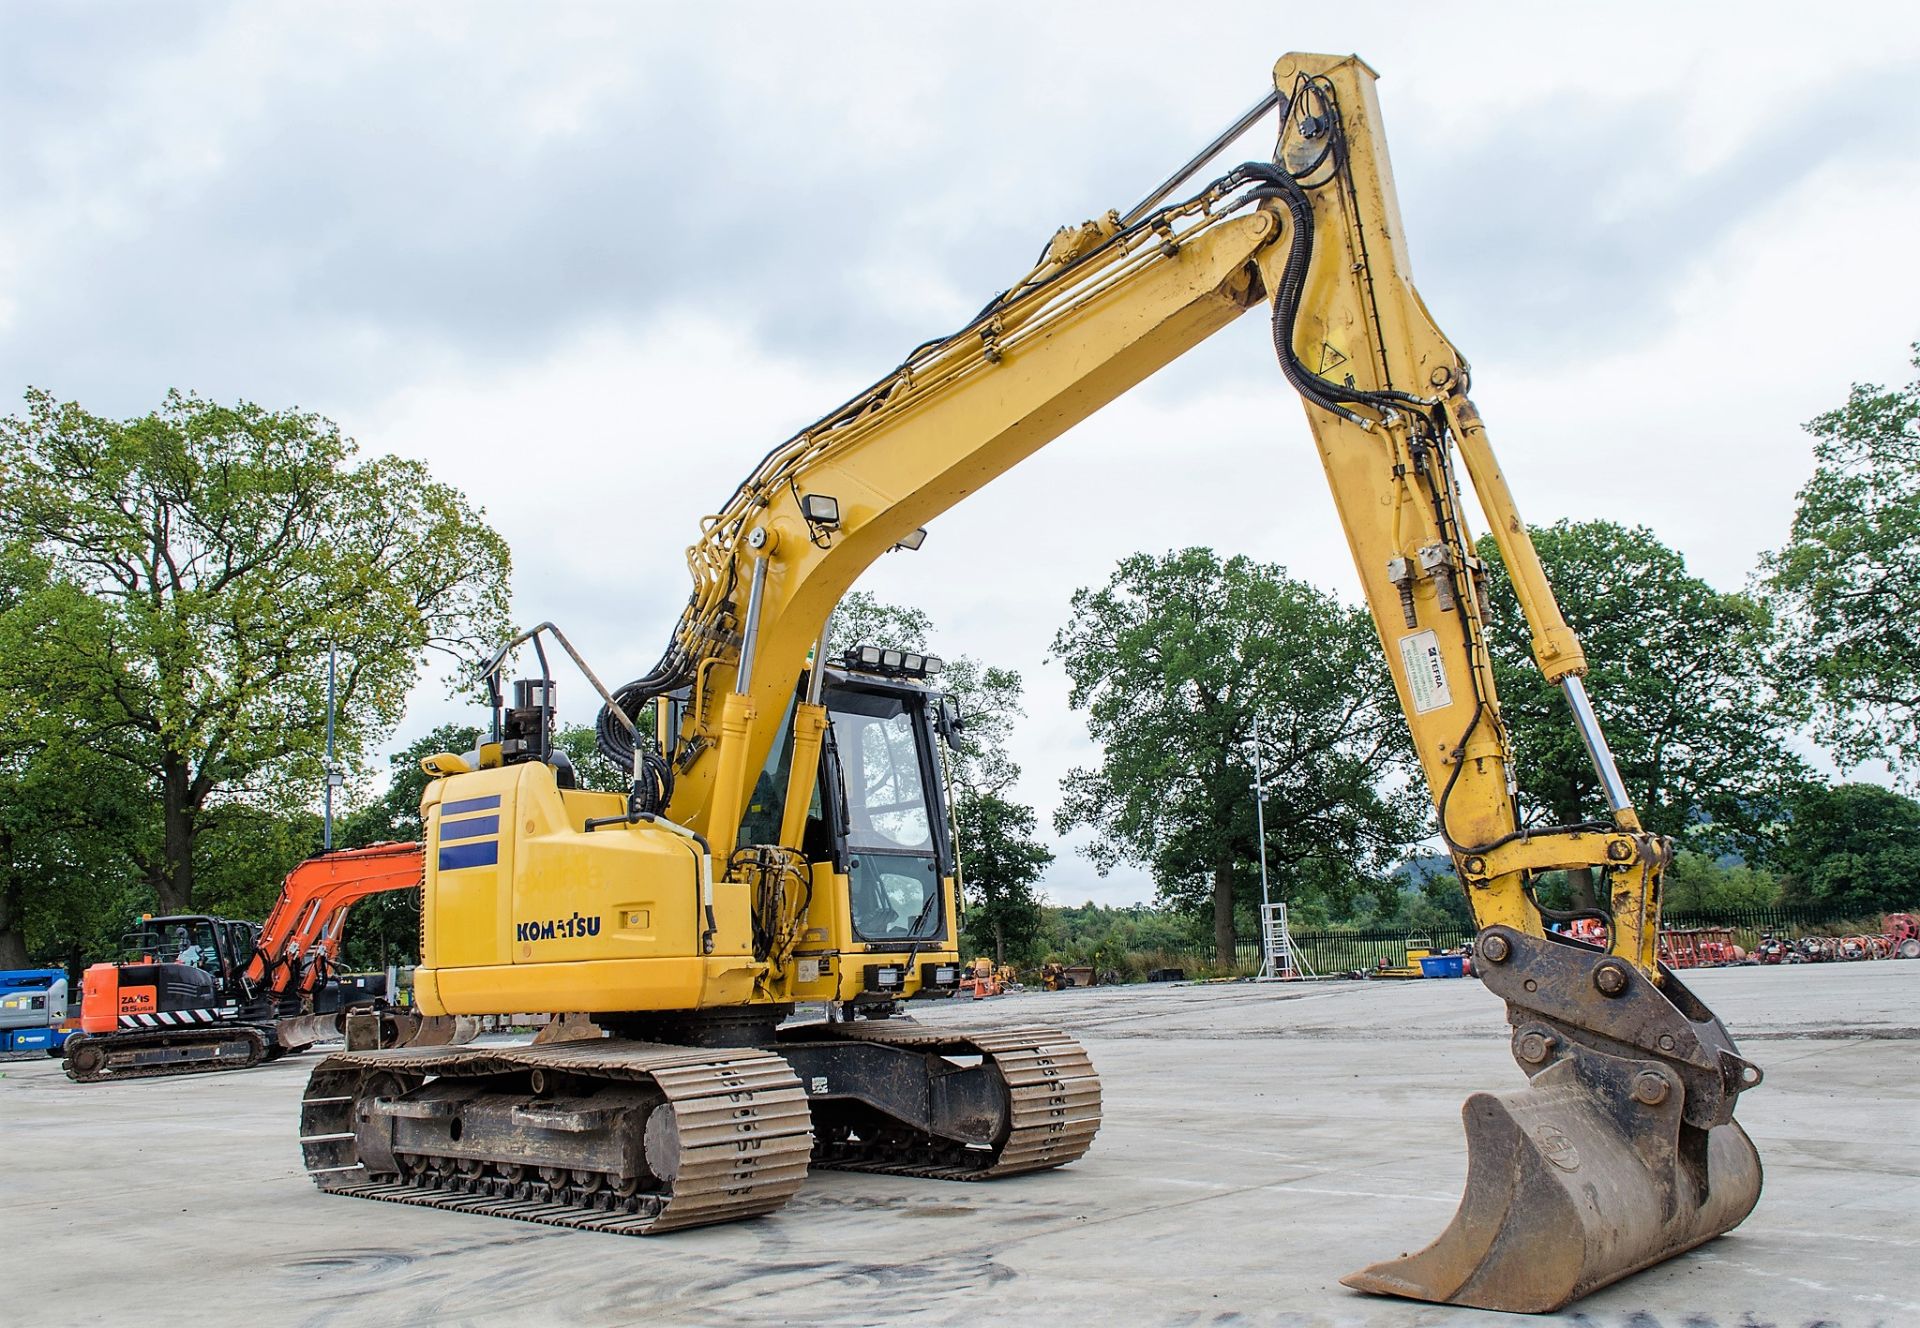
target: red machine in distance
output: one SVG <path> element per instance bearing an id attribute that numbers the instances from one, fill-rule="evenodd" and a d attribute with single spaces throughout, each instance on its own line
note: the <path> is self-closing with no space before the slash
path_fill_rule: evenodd
<path id="1" fill-rule="evenodd" d="M 299 1050 L 340 1031 L 349 1008 L 379 1016 L 381 1045 L 438 1045 L 465 1040 L 453 1019 L 427 1019 L 390 1003 L 388 992 L 348 988 L 335 972 L 346 918 L 353 904 L 372 895 L 419 888 L 424 862 L 420 844 L 387 843 L 315 856 L 289 872 L 277 901 L 263 925 L 203 915 L 146 916 L 126 939 L 121 962 L 93 964 L 85 975 L 80 1032 L 67 1040 L 64 1060 L 68 1077 L 85 1082 L 245 1068 Z"/>

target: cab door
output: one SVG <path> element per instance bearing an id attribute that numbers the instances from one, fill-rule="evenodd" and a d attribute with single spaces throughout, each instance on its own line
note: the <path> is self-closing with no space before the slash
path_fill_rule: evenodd
<path id="1" fill-rule="evenodd" d="M 841 859 L 849 884 L 849 918 L 853 941 L 902 949 L 939 940 L 947 931 L 943 883 L 950 859 L 937 764 L 922 696 L 914 692 L 836 686 L 826 696 L 839 780 L 823 780 L 834 800 Z"/>

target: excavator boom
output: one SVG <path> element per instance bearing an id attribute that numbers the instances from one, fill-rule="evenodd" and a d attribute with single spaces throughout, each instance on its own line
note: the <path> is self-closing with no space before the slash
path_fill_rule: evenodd
<path id="1" fill-rule="evenodd" d="M 372 895 L 418 888 L 424 876 L 424 855 L 418 843 L 384 843 L 358 849 L 339 850 L 312 858 L 293 868 L 263 926 L 255 951 L 244 972 L 249 984 L 268 990 L 311 989 L 337 960 L 347 914 L 352 905 Z"/>

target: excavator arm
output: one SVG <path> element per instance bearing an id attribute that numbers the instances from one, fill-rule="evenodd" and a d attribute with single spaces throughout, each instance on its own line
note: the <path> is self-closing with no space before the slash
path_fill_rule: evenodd
<path id="1" fill-rule="evenodd" d="M 280 993 L 311 990 L 322 974 L 316 956 L 330 965 L 337 960 L 346 914 L 353 904 L 371 895 L 419 887 L 424 874 L 424 854 L 418 843 L 382 843 L 363 848 L 326 853 L 299 864 L 285 879 L 281 892 L 263 925 L 253 954 L 242 975 L 248 987 Z"/>
<path id="2" fill-rule="evenodd" d="M 308 859 L 288 873 L 279 896 L 262 926 L 254 953 L 242 973 L 242 985 L 252 994 L 264 994 L 282 1001 L 297 1000 L 304 1011 L 312 1009 L 314 993 L 329 982 L 342 945 L 347 915 L 354 904 L 374 895 L 421 888 L 425 872 L 424 850 L 419 843 L 387 842 L 354 849 L 333 850 Z M 392 1004 L 393 992 L 376 1008 L 338 1016 L 305 1014 L 280 1019 L 280 1037 L 289 1044 L 305 1045 L 331 1034 L 338 1023 L 351 1042 L 370 1039 L 373 1045 L 423 1047 L 469 1042 L 478 1032 L 478 1023 L 444 1016 L 422 1016 L 419 1011 Z M 363 1024 L 356 1034 L 354 1020 Z"/>
<path id="3" fill-rule="evenodd" d="M 1583 687 L 1586 658 L 1561 613 L 1468 391 L 1468 365 L 1434 325 L 1412 283 L 1371 72 L 1359 61 L 1292 55 L 1275 68 L 1288 109 L 1276 156 L 1290 222 L 1288 271 L 1272 295 L 1276 350 L 1289 381 L 1299 390 L 1437 812 L 1437 823 L 1480 930 L 1475 954 L 1488 987 L 1508 1002 L 1514 1053 L 1530 1084 L 1514 1093 L 1477 1095 L 1468 1102 L 1469 1184 L 1454 1222 L 1429 1249 L 1352 1274 L 1347 1284 L 1366 1290 L 1506 1310 L 1547 1310 L 1719 1234 L 1742 1221 L 1759 1197 L 1759 1158 L 1731 1116 L 1737 1095 L 1761 1080 L 1717 1020 L 1657 959 L 1661 887 L 1672 844 L 1642 828 Z M 1531 827 L 1522 821 L 1488 652 L 1484 570 L 1468 535 L 1461 469 L 1501 546 L 1543 676 L 1560 686 L 1607 803 L 1605 818 L 1571 826 Z M 1605 953 L 1547 933 L 1530 887 L 1542 871 L 1591 869 L 1604 881 Z"/>

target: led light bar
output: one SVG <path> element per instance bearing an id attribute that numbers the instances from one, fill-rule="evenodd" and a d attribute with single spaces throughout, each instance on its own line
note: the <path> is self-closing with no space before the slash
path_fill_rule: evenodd
<path id="1" fill-rule="evenodd" d="M 842 662 L 848 669 L 891 676 L 918 679 L 935 677 L 945 670 L 944 661 L 937 656 L 870 645 L 864 645 L 844 651 Z"/>

